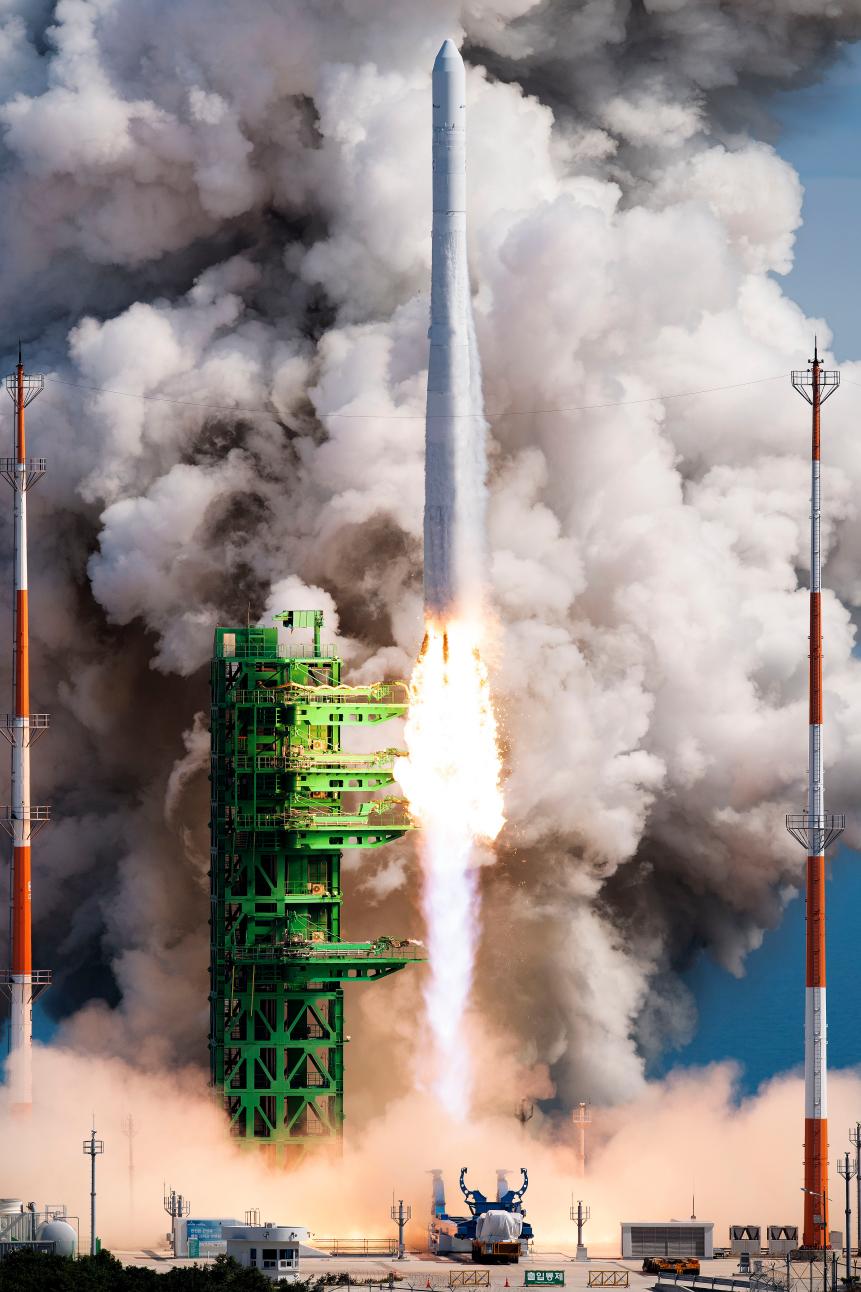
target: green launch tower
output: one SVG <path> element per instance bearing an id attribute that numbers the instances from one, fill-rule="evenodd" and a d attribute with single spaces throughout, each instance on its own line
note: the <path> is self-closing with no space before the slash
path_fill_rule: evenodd
<path id="1" fill-rule="evenodd" d="M 378 847 L 401 837 L 413 827 L 401 799 L 361 797 L 393 783 L 394 748 L 374 753 L 346 753 L 341 747 L 344 729 L 379 724 L 406 712 L 407 692 L 404 682 L 352 687 L 341 685 L 341 661 L 321 643 L 322 611 L 302 611 L 277 616 L 289 628 L 311 628 L 314 646 L 279 646 L 277 628 L 216 628 L 211 680 L 211 1079 L 225 1106 L 233 1134 L 286 1165 L 341 1136 L 343 1119 L 344 1027 L 343 986 L 346 981 L 380 979 L 423 957 L 417 945 L 384 937 L 361 943 L 342 941 L 341 853 L 344 848 Z"/>

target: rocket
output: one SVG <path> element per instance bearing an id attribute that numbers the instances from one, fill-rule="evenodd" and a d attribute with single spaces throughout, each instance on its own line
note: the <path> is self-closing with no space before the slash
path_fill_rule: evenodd
<path id="1" fill-rule="evenodd" d="M 452 40 L 445 40 L 434 62 L 432 77 L 432 156 L 433 196 L 431 306 L 426 424 L 424 547 L 424 587 L 426 612 L 432 617 L 446 620 L 480 585 L 483 554 L 485 455 L 481 376 L 472 316 L 467 255 L 466 194 L 466 76 L 462 58 Z"/>

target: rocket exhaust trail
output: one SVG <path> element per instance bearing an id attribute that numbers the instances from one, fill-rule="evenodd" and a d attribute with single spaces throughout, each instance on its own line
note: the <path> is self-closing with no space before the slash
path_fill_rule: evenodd
<path id="1" fill-rule="evenodd" d="M 433 213 L 431 311 L 426 432 L 424 563 L 426 633 L 410 685 L 410 708 L 405 731 L 409 757 L 399 761 L 398 776 L 422 829 L 423 905 L 429 966 L 424 996 L 431 1037 L 429 1084 L 451 1116 L 465 1117 L 469 1111 L 470 1071 L 462 1024 L 471 989 L 478 934 L 478 897 L 475 846 L 478 840 L 493 841 L 504 823 L 496 726 L 487 675 L 481 656 L 484 549 L 485 435 L 480 372 L 471 309 L 466 242 L 465 68 L 457 48 L 447 39 L 440 50 L 433 67 Z"/>
<path id="2" fill-rule="evenodd" d="M 32 1005 L 37 996 L 50 984 L 50 972 L 32 970 L 31 841 L 40 824 L 48 819 L 48 809 L 32 806 L 30 792 L 30 751 L 34 738 L 47 727 L 47 715 L 30 713 L 27 496 L 30 488 L 41 478 L 45 469 L 44 460 L 26 457 L 25 408 L 43 388 L 44 378 L 25 375 L 21 351 L 15 373 L 6 379 L 6 387 L 14 403 L 14 457 L 0 459 L 0 472 L 14 490 L 14 535 L 13 666 L 14 713 L 6 716 L 2 729 L 11 746 L 11 805 L 4 810 L 1 820 L 12 839 L 10 922 L 11 966 L 1 979 L 10 1000 L 9 1052 L 12 1063 L 10 1078 L 13 1106 L 26 1113 L 32 1105 Z"/>

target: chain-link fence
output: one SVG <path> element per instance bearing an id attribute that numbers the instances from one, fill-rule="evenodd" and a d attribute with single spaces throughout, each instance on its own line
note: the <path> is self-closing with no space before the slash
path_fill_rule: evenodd
<path id="1" fill-rule="evenodd" d="M 389 1292 L 393 1289 L 403 1292 L 447 1292 L 451 1289 L 489 1288 L 491 1284 L 490 1270 L 451 1269 L 439 1274 L 420 1272 L 407 1273 L 391 1272 L 387 1277 L 372 1276 L 366 1277 L 348 1272 L 328 1272 L 316 1278 L 311 1274 L 308 1279 L 321 1292 L 326 1288 L 344 1289 L 348 1292 Z"/>
<path id="2" fill-rule="evenodd" d="M 751 1292 L 836 1292 L 841 1276 L 845 1271 L 838 1267 L 838 1254 L 832 1251 L 822 1253 L 821 1259 L 807 1260 L 793 1260 L 790 1256 L 755 1261 L 750 1280 Z"/>

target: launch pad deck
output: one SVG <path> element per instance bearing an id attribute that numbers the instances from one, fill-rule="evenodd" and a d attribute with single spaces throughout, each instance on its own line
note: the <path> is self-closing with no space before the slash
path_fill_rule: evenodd
<path id="1" fill-rule="evenodd" d="M 516 1265 L 476 1265 L 466 1256 L 436 1257 L 423 1253 L 410 1254 L 404 1262 L 388 1257 L 332 1257 L 324 1255 L 300 1260 L 299 1281 L 334 1274 L 347 1274 L 366 1287 L 388 1287 L 393 1275 L 395 1287 L 407 1292 L 426 1292 L 429 1280 L 432 1292 L 441 1292 L 449 1286 L 448 1272 L 463 1269 L 488 1271 L 490 1288 L 497 1289 L 524 1287 L 524 1270 L 564 1269 L 565 1287 L 587 1289 L 589 1272 L 604 1268 L 629 1272 L 629 1286 L 642 1292 L 655 1286 L 656 1276 L 643 1274 L 640 1260 L 623 1260 L 618 1257 L 595 1256 L 586 1262 L 576 1262 L 574 1246 L 534 1253 Z M 168 1250 L 116 1251 L 115 1255 L 126 1265 L 147 1267 L 164 1273 L 174 1267 L 195 1264 L 193 1260 L 173 1258 Z M 728 1280 L 738 1271 L 738 1259 L 715 1259 L 704 1263 L 704 1274 Z"/>

